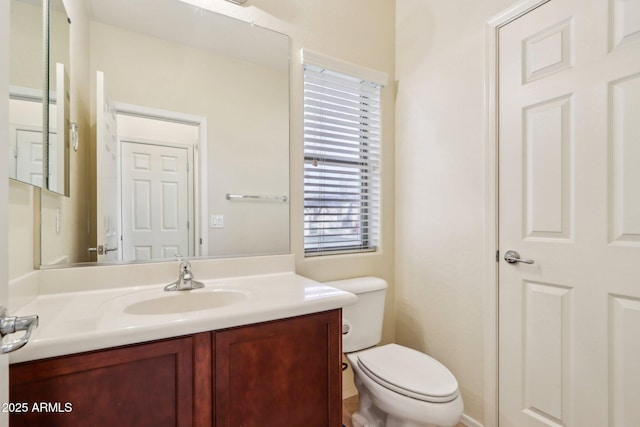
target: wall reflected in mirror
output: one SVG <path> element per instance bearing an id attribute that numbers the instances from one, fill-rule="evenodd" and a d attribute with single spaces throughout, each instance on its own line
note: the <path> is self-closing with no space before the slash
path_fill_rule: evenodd
<path id="1" fill-rule="evenodd" d="M 89 82 L 88 96 L 70 97 L 80 116 L 86 105 L 90 136 L 80 144 L 87 147 L 86 165 L 79 164 L 85 157 L 72 155 L 71 181 L 80 179 L 89 183 L 87 193 L 81 196 L 88 205 L 86 217 L 72 229 L 56 229 L 58 210 L 55 199 L 43 195 L 41 257 L 43 265 L 89 261 L 103 263 L 134 262 L 175 258 L 176 254 L 192 257 L 225 257 L 287 253 L 289 249 L 289 202 L 256 199 L 245 201 L 226 200 L 226 193 L 289 196 L 289 38 L 284 35 L 173 0 L 64 0 L 71 13 L 71 46 L 83 45 L 83 49 L 71 49 L 70 90 L 80 80 Z M 75 245 L 49 244 L 73 239 Z M 70 202 L 76 201 L 72 186 Z M 63 206 L 62 211 L 76 208 Z"/>
<path id="2" fill-rule="evenodd" d="M 48 78 L 47 82 L 48 98 L 48 139 L 45 143 L 47 164 L 47 184 L 46 188 L 50 191 L 67 196 L 69 195 L 69 172 L 70 154 L 69 141 L 70 119 L 70 79 L 69 75 L 70 53 L 70 27 L 71 23 L 62 0 L 48 0 L 48 55 L 46 56 L 48 64 Z"/>
<path id="3" fill-rule="evenodd" d="M 11 0 L 10 9 L 10 82 L 9 119 L 10 126 L 9 157 L 9 178 L 42 188 L 44 168 L 43 113 L 43 90 L 45 82 L 44 54 L 43 49 L 43 0 Z"/>

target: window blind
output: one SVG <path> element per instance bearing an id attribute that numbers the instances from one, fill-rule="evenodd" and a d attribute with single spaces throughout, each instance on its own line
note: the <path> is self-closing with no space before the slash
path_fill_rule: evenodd
<path id="1" fill-rule="evenodd" d="M 304 64 L 304 246 L 306 256 L 351 252 L 372 251 L 378 246 L 380 186 L 380 85 L 313 65 Z"/>

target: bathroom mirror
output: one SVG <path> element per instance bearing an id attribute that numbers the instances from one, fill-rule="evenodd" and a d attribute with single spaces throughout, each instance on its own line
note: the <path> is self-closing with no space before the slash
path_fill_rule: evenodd
<path id="1" fill-rule="evenodd" d="M 10 35 L 11 54 L 10 83 L 10 115 L 9 174 L 10 178 L 64 195 L 69 195 L 68 176 L 69 155 L 66 143 L 69 123 L 69 21 L 62 0 L 11 0 Z M 44 127 L 48 127 L 49 133 L 42 132 Z"/>
<path id="2" fill-rule="evenodd" d="M 44 42 L 43 21 L 43 0 L 11 0 L 10 9 L 10 66 L 9 75 L 10 79 L 9 120 L 10 125 L 9 158 L 9 178 L 39 187 L 43 186 L 44 157 L 43 140 L 43 88 L 45 84 L 45 72 L 43 46 Z"/>
<path id="3" fill-rule="evenodd" d="M 88 82 L 87 96 L 77 100 L 79 106 L 87 106 L 88 113 L 80 108 L 77 115 L 86 114 L 88 123 L 78 153 L 73 153 L 72 180 L 89 183 L 87 193 L 80 201 L 71 191 L 70 206 L 58 206 L 43 194 L 42 209 L 41 265 L 64 264 L 120 263 L 174 259 L 179 254 L 188 257 L 231 257 L 287 253 L 289 249 L 289 36 L 174 0 L 64 0 L 71 13 L 71 87 L 77 79 Z M 58 227 L 59 216 L 84 204 L 89 206 L 76 224 Z M 50 242 L 75 241 L 75 246 Z"/>
<path id="4" fill-rule="evenodd" d="M 46 0 L 45 4 L 48 39 L 46 59 L 48 70 L 48 76 L 46 89 L 48 96 L 47 123 L 49 131 L 45 143 L 46 174 L 47 178 L 46 189 L 53 192 L 67 196 L 69 195 L 69 163 L 70 95 L 69 67 L 70 61 L 70 20 L 62 0 Z"/>

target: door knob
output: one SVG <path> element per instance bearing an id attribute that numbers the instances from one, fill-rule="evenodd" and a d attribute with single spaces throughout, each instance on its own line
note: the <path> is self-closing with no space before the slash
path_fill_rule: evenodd
<path id="1" fill-rule="evenodd" d="M 26 331 L 25 335 L 17 339 L 4 343 L 0 342 L 0 353 L 3 354 L 12 352 L 21 348 L 26 345 L 33 331 L 38 325 L 38 316 L 34 315 L 21 317 L 10 317 L 6 315 L 6 307 L 0 307 L 0 339 L 5 336 L 20 331 Z"/>
<path id="2" fill-rule="evenodd" d="M 102 245 L 98 245 L 97 247 L 93 248 L 88 248 L 87 251 L 90 252 L 94 252 L 98 254 L 99 255 L 103 255 L 105 252 L 104 246 Z"/>
<path id="3" fill-rule="evenodd" d="M 505 251 L 504 260 L 510 264 L 517 263 L 534 264 L 534 260 L 527 260 L 521 259 L 519 253 L 515 251 L 511 250 Z"/>

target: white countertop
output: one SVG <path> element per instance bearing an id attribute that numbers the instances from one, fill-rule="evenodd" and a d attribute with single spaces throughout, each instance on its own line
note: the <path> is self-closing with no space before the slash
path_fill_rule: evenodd
<path id="1" fill-rule="evenodd" d="M 35 314 L 39 315 L 39 325 L 26 346 L 10 355 L 10 363 L 15 363 L 141 342 L 221 329 L 331 310 L 354 304 L 357 300 L 357 296 L 291 273 L 277 273 L 251 276 L 204 280 L 205 288 L 196 290 L 167 292 L 163 290 L 166 283 L 142 286 L 72 292 L 48 293 L 40 295 L 12 315 L 19 316 Z M 171 298 L 183 298 L 185 292 L 202 295 L 226 290 L 228 295 L 237 295 L 239 300 L 219 307 L 165 314 L 133 314 L 131 309 L 136 303 L 158 298 L 166 298 L 169 307 L 172 303 Z"/>

